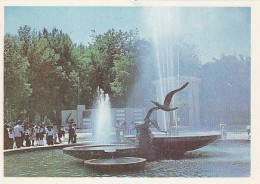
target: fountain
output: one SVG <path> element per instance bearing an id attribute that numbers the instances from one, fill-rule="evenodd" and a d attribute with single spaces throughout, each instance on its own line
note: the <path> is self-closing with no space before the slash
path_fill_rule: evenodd
<path id="1" fill-rule="evenodd" d="M 151 114 L 155 111 L 159 110 L 168 111 L 172 111 L 177 109 L 178 107 L 171 108 L 170 104 L 174 94 L 182 90 L 187 87 L 189 83 L 188 82 L 179 88 L 168 93 L 166 96 L 163 105 L 158 102 L 151 101 L 156 105 L 148 111 L 146 116 L 144 120 L 136 123 L 135 128 L 136 126 L 137 134 L 136 139 L 137 143 L 135 146 L 128 144 L 93 145 L 92 145 L 63 148 L 63 152 L 70 155 L 81 159 L 88 160 L 92 159 L 93 160 L 84 162 L 90 167 L 95 167 L 99 169 L 106 170 L 109 163 L 115 167 L 120 168 L 128 168 L 122 165 L 129 164 L 136 164 L 145 165 L 139 162 L 144 162 L 156 159 L 160 159 L 168 157 L 177 157 L 183 154 L 188 151 L 200 148 L 209 144 L 222 137 L 218 134 L 205 135 L 185 136 L 160 136 L 158 137 L 154 136 L 149 128 L 152 124 L 158 131 L 166 133 L 168 132 L 161 130 L 157 122 L 150 118 Z M 146 159 L 135 158 L 140 156 Z M 125 157 L 125 163 L 123 161 Z"/>
<path id="2" fill-rule="evenodd" d="M 154 65 L 154 72 L 156 77 L 159 82 L 155 84 L 156 90 L 155 92 L 157 101 L 163 101 L 165 96 L 164 95 L 169 91 L 180 86 L 180 79 L 179 81 L 180 74 L 179 55 L 180 33 L 180 22 L 179 17 L 178 10 L 173 11 L 173 9 L 169 8 L 148 8 L 144 13 L 144 23 L 150 32 L 151 41 L 153 49 Z M 170 113 L 172 113 L 172 118 L 177 128 L 177 118 L 176 111 L 169 112 L 161 111 L 157 111 L 157 119 L 159 124 L 165 131 L 169 131 L 169 121 Z M 173 82 L 170 78 L 176 75 L 177 83 Z M 174 99 L 173 102 L 176 102 L 178 106 L 178 100 Z M 163 83 L 160 82 L 164 81 Z"/>
<path id="3" fill-rule="evenodd" d="M 152 112 L 156 110 L 162 110 L 168 112 L 176 110 L 179 107 L 170 108 L 169 106 L 174 94 L 182 90 L 187 87 L 189 83 L 187 82 L 181 87 L 168 93 L 165 98 L 163 105 L 158 102 L 151 101 L 157 106 L 151 108 L 148 112 L 144 120 L 136 123 L 137 134 L 137 138 L 139 145 L 138 144 L 139 150 L 139 154 L 148 159 L 154 159 L 154 157 L 160 158 L 169 157 L 178 157 L 188 151 L 200 148 L 220 138 L 219 134 L 213 135 L 181 136 L 165 136 L 155 137 L 149 129 L 150 125 L 154 125 L 154 126 L 158 131 L 168 133 L 165 131 L 161 130 L 157 122 L 157 121 L 150 119 Z"/>
<path id="4" fill-rule="evenodd" d="M 123 144 L 112 144 L 112 130 L 111 111 L 110 102 L 108 94 L 105 94 L 102 89 L 98 88 L 97 93 L 97 108 L 98 110 L 96 116 L 96 122 L 94 128 L 93 135 L 93 139 L 94 145 L 89 145 L 79 146 L 64 148 L 63 152 L 77 158 L 86 160 L 84 163 L 86 166 L 100 170 L 105 170 L 109 167 L 116 169 L 120 168 L 123 169 L 134 168 L 139 167 L 145 165 L 146 159 L 134 157 L 138 151 L 137 147 L 129 145 Z"/>
<path id="5" fill-rule="evenodd" d="M 180 23 L 178 19 L 178 12 L 172 12 L 172 9 L 162 8 L 163 9 L 151 8 L 146 13 L 145 23 L 150 31 L 154 52 L 155 63 L 153 71 L 159 83 L 155 83 L 156 88 L 157 102 L 153 101 L 154 106 L 148 111 L 146 116 L 143 121 L 136 122 L 135 127 L 137 131 L 136 137 L 130 137 L 124 145 L 100 145 L 84 146 L 68 148 L 63 148 L 64 152 L 80 159 L 104 159 L 102 160 L 98 160 L 84 161 L 91 167 L 96 166 L 98 169 L 102 168 L 106 169 L 108 163 L 113 165 L 114 162 L 121 166 L 134 160 L 138 161 L 141 160 L 133 157 L 141 157 L 147 159 L 148 161 L 172 157 L 177 157 L 184 154 L 185 152 L 200 148 L 209 144 L 220 138 L 220 134 L 192 135 L 177 135 L 173 136 L 169 135 L 169 125 L 171 121 L 178 128 L 176 109 L 179 107 L 170 107 L 171 102 L 174 101 L 178 104 L 173 106 L 179 106 L 178 99 L 172 100 L 174 98 L 174 94 L 185 89 L 188 86 L 189 82 L 187 82 L 180 87 L 180 40 L 180 30 L 177 29 Z M 96 130 L 101 131 L 95 133 L 95 139 L 104 136 L 101 130 L 106 129 L 102 126 L 110 126 L 101 118 L 108 116 L 107 112 L 109 107 L 107 106 L 105 111 L 100 110 L 99 118 L 102 123 L 98 123 Z M 190 100 L 190 105 L 194 105 L 191 109 L 193 114 L 197 113 L 199 107 L 197 103 L 199 100 Z M 159 136 L 155 136 L 150 129 L 152 125 L 160 132 L 164 133 Z M 158 124 L 157 121 L 150 118 L 151 114 L 156 110 L 158 122 L 163 124 Z M 174 84 L 172 78 L 177 77 L 177 83 Z M 194 86 L 193 81 L 190 81 L 190 87 Z M 121 158 L 126 158 L 125 163 L 124 164 Z M 94 143 L 105 143 L 99 140 Z M 197 121 L 197 119 L 193 119 L 192 121 Z M 125 157 L 131 157 L 132 159 L 127 158 Z M 146 63 L 145 66 L 150 65 Z M 108 132 L 106 136 L 110 135 Z M 119 159 L 119 162 L 115 161 Z"/>
<path id="6" fill-rule="evenodd" d="M 110 104 L 110 100 L 108 94 L 104 94 L 104 91 L 100 88 L 98 88 L 97 91 L 97 98 L 96 103 L 98 111 L 97 110 L 96 120 L 95 127 L 94 125 L 93 139 L 96 145 L 97 144 L 110 144 L 112 141 L 111 133 L 112 131 L 112 124 L 111 115 L 110 108 L 111 110 Z"/>

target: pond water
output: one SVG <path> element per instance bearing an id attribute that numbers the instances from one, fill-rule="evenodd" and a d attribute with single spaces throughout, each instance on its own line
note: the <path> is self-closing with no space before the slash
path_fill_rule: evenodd
<path id="1" fill-rule="evenodd" d="M 147 162 L 145 167 L 137 171 L 129 171 L 127 172 L 121 171 L 117 173 L 99 173 L 84 166 L 83 160 L 75 158 L 63 153 L 62 149 L 40 151 L 30 152 L 4 156 L 4 176 L 9 177 L 101 177 L 109 177 L 113 176 L 124 177 L 249 177 L 251 172 L 250 143 L 249 141 L 219 141 L 202 148 L 186 153 L 182 158 L 173 160 L 160 160 L 151 162 Z"/>

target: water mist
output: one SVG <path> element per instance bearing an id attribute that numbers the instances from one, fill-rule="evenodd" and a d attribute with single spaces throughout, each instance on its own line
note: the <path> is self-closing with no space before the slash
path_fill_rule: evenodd
<path id="1" fill-rule="evenodd" d="M 111 132 L 112 132 L 111 110 L 110 101 L 108 94 L 104 94 L 104 92 L 102 89 L 98 88 L 97 91 L 97 102 L 96 100 L 97 110 L 96 119 L 94 129 L 94 142 L 97 144 L 108 144 L 112 142 Z"/>
<path id="2" fill-rule="evenodd" d="M 179 82 L 174 80 L 173 76 L 177 76 L 177 80 L 179 80 L 179 42 L 180 36 L 179 32 L 180 26 L 179 22 L 178 9 L 158 8 L 151 8 L 146 10 L 145 11 L 144 16 L 147 17 L 143 20 L 147 20 L 145 22 L 146 26 L 150 32 L 151 41 L 152 41 L 154 59 L 155 63 L 155 71 L 157 76 L 157 80 L 155 81 L 156 91 L 156 95 L 157 101 L 163 103 L 165 97 L 168 92 L 179 87 Z M 162 111 L 157 111 L 157 117 L 160 121 L 160 125 L 163 129 L 167 130 L 167 125 L 170 120 L 169 119 L 170 114 Z M 172 117 L 175 124 L 176 124 L 176 111 L 173 111 Z M 173 98 L 172 103 L 177 100 Z M 176 105 L 177 104 L 172 104 L 171 106 Z"/>

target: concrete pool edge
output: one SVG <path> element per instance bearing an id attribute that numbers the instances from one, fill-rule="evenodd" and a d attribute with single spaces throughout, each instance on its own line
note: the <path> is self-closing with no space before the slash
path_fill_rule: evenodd
<path id="1" fill-rule="evenodd" d="M 93 142 L 90 141 L 84 141 L 84 142 L 68 144 L 63 144 L 49 145 L 33 147 L 25 147 L 14 149 L 7 150 L 3 150 L 4 154 L 4 156 L 7 155 L 15 154 L 19 153 L 23 153 L 37 151 L 46 150 L 57 149 L 66 148 L 64 147 L 78 146 L 90 144 Z"/>

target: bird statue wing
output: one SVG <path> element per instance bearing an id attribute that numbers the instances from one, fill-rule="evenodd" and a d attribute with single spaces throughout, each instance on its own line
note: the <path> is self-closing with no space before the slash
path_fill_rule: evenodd
<path id="1" fill-rule="evenodd" d="M 175 108 L 162 108 L 162 110 L 166 111 L 169 112 L 167 111 L 172 111 L 178 109 L 178 107 L 173 107 Z"/>
<path id="2" fill-rule="evenodd" d="M 165 105 L 169 106 L 172 99 L 173 95 L 179 91 L 183 90 L 189 83 L 190 82 L 186 82 L 183 86 L 177 89 L 172 91 L 167 94 L 164 101 L 164 105 Z"/>
<path id="3" fill-rule="evenodd" d="M 153 126 L 154 124 L 154 126 L 158 131 L 166 133 L 168 132 L 161 130 L 157 122 L 153 120 L 149 119 L 149 121 Z"/>
<path id="4" fill-rule="evenodd" d="M 161 108 L 158 107 L 154 107 L 152 108 L 148 111 L 146 116 L 144 120 L 151 118 L 150 117 L 150 116 L 154 110 L 157 110 Z"/>

